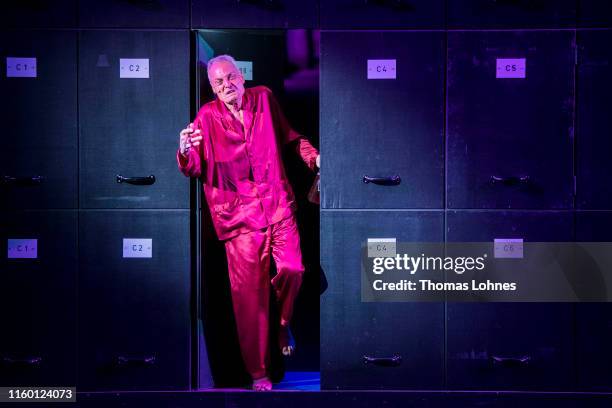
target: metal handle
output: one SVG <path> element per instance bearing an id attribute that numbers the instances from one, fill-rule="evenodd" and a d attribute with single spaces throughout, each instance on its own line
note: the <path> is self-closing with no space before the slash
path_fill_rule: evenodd
<path id="1" fill-rule="evenodd" d="M 249 3 L 262 8 L 272 10 L 281 10 L 284 8 L 283 3 L 281 0 L 235 0 L 237 4 L 244 3 Z"/>
<path id="2" fill-rule="evenodd" d="M 42 361 L 42 357 L 38 356 L 32 357 L 18 358 L 6 357 L 8 356 L 3 356 L 1 360 L 2 360 L 2 362 L 8 365 L 16 365 L 35 366 L 39 366 Z"/>
<path id="3" fill-rule="evenodd" d="M 117 183 L 126 183 L 134 185 L 150 185 L 154 184 L 156 180 L 154 175 L 151 175 L 147 177 L 125 177 L 121 175 L 117 175 L 116 178 Z"/>
<path id="4" fill-rule="evenodd" d="M 528 175 L 522 176 L 513 176 L 507 177 L 491 175 L 490 179 L 490 183 L 495 185 L 500 184 L 507 186 L 525 185 L 530 182 L 530 178 Z"/>
<path id="5" fill-rule="evenodd" d="M 155 355 L 146 356 L 140 357 L 130 357 L 122 355 L 118 355 L 116 359 L 116 364 L 119 366 L 151 366 L 156 363 L 156 359 Z"/>
<path id="6" fill-rule="evenodd" d="M 491 0 L 491 2 L 497 4 L 495 5 L 499 5 L 514 6 L 520 8 L 527 8 L 526 5 L 519 4 L 523 1 L 519 0 Z"/>
<path id="7" fill-rule="evenodd" d="M 408 2 L 409 1 L 403 0 L 364 0 L 365 5 L 371 4 L 389 7 L 397 11 L 414 11 L 415 7 Z"/>
<path id="8" fill-rule="evenodd" d="M 401 183 L 401 179 L 399 175 L 395 175 L 390 177 L 371 177 L 367 175 L 363 175 L 363 182 L 367 184 L 367 183 L 371 183 L 379 185 L 387 185 L 389 186 L 394 185 L 398 185 Z"/>
<path id="9" fill-rule="evenodd" d="M 41 184 L 43 177 L 41 176 L 18 177 L 8 176 L 3 176 L 1 180 L 3 185 L 31 186 L 37 186 Z"/>
<path id="10" fill-rule="evenodd" d="M 544 11 L 543 2 L 539 1 L 510 0 L 488 0 L 492 3 L 497 6 L 504 7 L 511 7 L 522 11 L 531 12 L 539 12 Z"/>
<path id="11" fill-rule="evenodd" d="M 386 367 L 395 367 L 401 365 L 402 361 L 402 357 L 398 355 L 394 355 L 393 357 L 371 357 L 364 354 L 363 360 L 366 365 L 369 364 Z"/>
<path id="12" fill-rule="evenodd" d="M 509 357 L 503 357 L 493 355 L 490 357 L 494 365 L 505 367 L 524 367 L 528 366 L 528 365 L 531 360 L 531 356 Z"/>

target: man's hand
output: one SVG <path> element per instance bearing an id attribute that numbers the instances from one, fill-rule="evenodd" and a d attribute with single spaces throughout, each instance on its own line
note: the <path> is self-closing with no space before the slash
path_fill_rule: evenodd
<path id="1" fill-rule="evenodd" d="M 190 123 L 187 128 L 181 130 L 180 135 L 179 146 L 180 154 L 184 156 L 188 154 L 192 147 L 198 146 L 202 138 L 200 130 L 193 130 L 193 123 Z"/>

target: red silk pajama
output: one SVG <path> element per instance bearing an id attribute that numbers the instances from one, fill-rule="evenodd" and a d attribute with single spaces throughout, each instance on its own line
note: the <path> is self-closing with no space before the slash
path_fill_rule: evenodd
<path id="1" fill-rule="evenodd" d="M 241 234 L 225 242 L 233 306 L 236 318 L 240 346 L 246 368 L 253 378 L 260 378 L 266 375 L 266 369 L 271 365 L 268 345 L 270 284 L 273 286 L 280 313 L 280 325 L 287 326 L 291 318 L 294 300 L 298 293 L 301 284 L 304 267 L 302 263 L 298 231 L 294 215 L 260 230 Z M 274 259 L 277 269 L 277 275 L 270 281 L 270 254 Z"/>

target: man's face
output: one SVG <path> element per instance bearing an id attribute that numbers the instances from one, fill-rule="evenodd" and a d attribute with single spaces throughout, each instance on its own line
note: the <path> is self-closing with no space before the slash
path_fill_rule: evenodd
<path id="1" fill-rule="evenodd" d="M 209 80 L 213 91 L 223 103 L 234 104 L 241 101 L 244 93 L 244 79 L 240 71 L 229 62 L 225 61 L 220 61 L 214 63 L 209 72 Z"/>

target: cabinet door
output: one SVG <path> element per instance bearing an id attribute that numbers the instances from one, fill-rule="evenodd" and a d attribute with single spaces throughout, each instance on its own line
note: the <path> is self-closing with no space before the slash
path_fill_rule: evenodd
<path id="1" fill-rule="evenodd" d="M 599 0 L 578 0 L 578 25 L 582 27 L 612 27 L 612 8 L 609 3 Z"/>
<path id="2" fill-rule="evenodd" d="M 398 242 L 441 242 L 443 238 L 443 213 L 436 211 L 425 212 L 415 211 L 322 211 L 321 216 L 321 261 L 329 286 L 321 298 L 321 389 L 431 389 L 442 388 L 444 383 L 443 353 L 444 347 L 444 307 L 442 302 L 361 302 L 361 251 L 368 238 L 396 238 Z M 365 361 L 367 357 L 374 359 L 386 359 L 394 364 L 379 364 Z"/>
<path id="3" fill-rule="evenodd" d="M 166 0 L 144 1 L 116 1 L 94 0 L 79 0 L 79 27 L 124 28 L 189 28 L 190 0 Z"/>
<path id="4" fill-rule="evenodd" d="M 190 382 L 190 283 L 189 214 L 188 210 L 137 211 L 94 210 L 82 212 L 79 221 L 79 390 L 188 389 Z"/>
<path id="5" fill-rule="evenodd" d="M 281 0 L 193 0 L 192 5 L 192 28 L 313 28 L 318 26 L 318 1 L 314 0 L 291 1 Z"/>
<path id="6" fill-rule="evenodd" d="M 77 23 L 77 0 L 56 0 L 52 1 L 9 1 L 0 6 L 0 23 L 2 27 L 23 28 L 61 28 L 76 27 Z"/>
<path id="7" fill-rule="evenodd" d="M 2 324 L 2 333 L 0 337 L 0 385 L 5 386 L 75 386 L 77 377 L 77 215 L 75 210 L 59 211 L 6 211 L 0 213 L 0 236 L 3 252 L 0 261 L 0 320 Z"/>
<path id="8" fill-rule="evenodd" d="M 569 303 L 447 303 L 447 375 L 449 387 L 459 389 L 494 389 L 555 390 L 568 389 L 573 386 L 573 305 Z M 453 211 L 447 215 L 447 241 L 452 242 L 492 242 L 496 238 L 515 238 L 530 242 L 572 241 L 573 231 L 573 216 L 571 212 L 555 212 Z"/>
<path id="9" fill-rule="evenodd" d="M 4 128 L 0 153 L 0 207 L 16 209 L 61 208 L 77 208 L 77 88 L 76 33 L 65 31 L 7 31 L 0 38 L 0 57 L 2 61 L 2 74 L 0 78 L 0 121 Z"/>
<path id="10" fill-rule="evenodd" d="M 81 32 L 79 45 L 80 189 L 80 208 L 189 208 L 189 184 L 178 170 L 175 155 L 178 147 L 179 131 L 189 123 L 189 41 L 187 32 L 89 31 Z"/>
<path id="11" fill-rule="evenodd" d="M 609 114 L 610 108 L 609 96 L 612 91 L 612 81 L 610 77 L 610 64 L 612 60 L 612 51 L 609 44 L 612 39 L 612 31 L 608 30 L 578 31 L 578 48 L 579 62 L 578 66 L 577 109 L 577 150 L 576 154 L 577 172 L 577 193 L 576 202 L 578 208 L 589 209 L 612 209 L 612 186 L 609 178 L 612 173 L 612 165 L 609 154 L 612 149 L 612 121 Z"/>
<path id="12" fill-rule="evenodd" d="M 612 361 L 612 351 L 610 347 L 612 340 L 612 303 L 581 303 L 576 305 L 576 340 L 578 385 L 580 389 L 592 391 L 596 390 L 605 391 L 612 391 L 612 373 L 609 368 Z M 612 242 L 612 211 L 585 211 L 576 213 L 576 241 L 591 242 Z M 599 264 L 611 265 L 610 254 L 606 254 L 607 259 Z M 602 270 L 608 277 L 612 270 Z"/>
<path id="13" fill-rule="evenodd" d="M 453 1 L 448 1 L 448 26 L 454 28 L 458 27 L 469 28 L 538 28 L 573 27 L 576 22 L 576 0 L 525 0 L 499 1 L 483 0 Z"/>
<path id="14" fill-rule="evenodd" d="M 574 33 L 567 31 L 540 31 L 520 32 L 499 31 L 495 32 L 449 32 L 448 69 L 448 169 L 447 202 L 449 208 L 541 208 L 554 209 L 571 208 L 573 201 L 573 150 Z"/>
<path id="15" fill-rule="evenodd" d="M 441 0 L 428 1 L 424 0 L 327 0 L 320 3 L 321 10 L 320 19 L 321 28 L 327 29 L 384 28 L 421 28 L 444 27 L 445 2 Z"/>
<path id="16" fill-rule="evenodd" d="M 322 179 L 321 206 L 326 209 L 369 208 L 442 208 L 444 165 L 443 114 L 444 53 L 444 34 L 439 32 L 322 32 L 321 37 L 321 75 L 320 86 Z M 390 79 L 373 79 L 377 77 L 387 77 Z"/>

